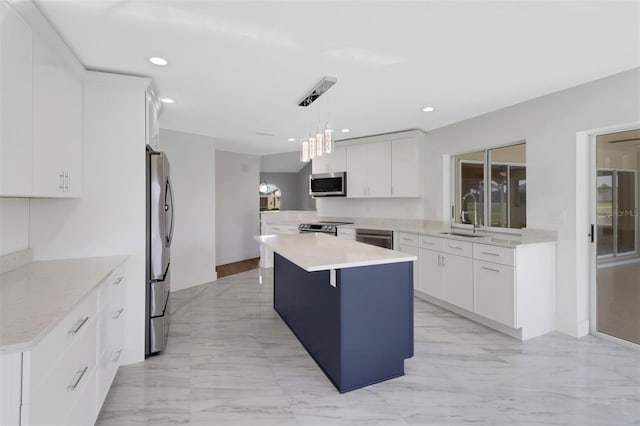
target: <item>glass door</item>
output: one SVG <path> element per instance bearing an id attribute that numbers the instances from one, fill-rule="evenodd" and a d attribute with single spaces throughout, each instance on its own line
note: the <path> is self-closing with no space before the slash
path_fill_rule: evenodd
<path id="1" fill-rule="evenodd" d="M 639 196 L 638 169 L 640 162 L 640 129 L 597 136 L 596 141 L 596 220 L 595 229 L 597 253 L 595 300 L 596 308 L 596 331 L 608 335 L 636 344 L 640 344 L 640 257 L 637 250 L 639 232 L 638 225 L 638 200 Z"/>

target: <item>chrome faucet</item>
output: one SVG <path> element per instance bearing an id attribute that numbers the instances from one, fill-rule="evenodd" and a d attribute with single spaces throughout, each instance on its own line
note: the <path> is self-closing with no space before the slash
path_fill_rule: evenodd
<path id="1" fill-rule="evenodd" d="M 476 223 L 474 223 L 473 226 L 473 233 L 476 234 L 478 233 L 478 231 L 480 228 L 481 227 L 480 224 Z"/>
<path id="2" fill-rule="evenodd" d="M 474 193 L 473 195 L 473 190 L 463 196 L 461 201 L 462 207 L 464 206 L 468 197 L 472 197 L 473 201 L 473 211 L 474 215 L 473 218 L 472 223 L 474 226 L 474 231 L 475 233 L 475 228 L 477 221 L 478 223 L 477 212 L 477 199 L 475 195 Z M 465 214 L 469 212 L 467 211 L 466 211 L 461 208 L 461 222 L 465 224 Z"/>

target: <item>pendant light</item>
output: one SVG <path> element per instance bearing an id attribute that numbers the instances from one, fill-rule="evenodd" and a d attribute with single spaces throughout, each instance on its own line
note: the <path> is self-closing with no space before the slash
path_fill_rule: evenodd
<path id="1" fill-rule="evenodd" d="M 300 139 L 300 161 L 306 163 L 310 161 L 309 154 L 309 144 L 308 140 L 302 139 Z"/>
<path id="2" fill-rule="evenodd" d="M 316 138 L 312 136 L 310 136 L 309 139 L 309 158 L 312 159 L 315 157 L 316 153 Z"/>
<path id="3" fill-rule="evenodd" d="M 300 153 L 300 161 L 305 162 L 324 155 L 334 153 L 333 131 L 327 119 L 324 125 L 318 126 L 317 131 L 310 134 L 308 138 L 301 139 L 299 147 Z M 298 103 L 299 106 L 307 108 L 338 81 L 335 77 L 324 77 L 321 81 L 314 86 Z"/>

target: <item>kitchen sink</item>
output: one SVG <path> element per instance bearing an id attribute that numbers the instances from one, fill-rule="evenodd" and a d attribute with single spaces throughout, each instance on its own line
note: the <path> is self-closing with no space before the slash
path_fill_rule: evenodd
<path id="1" fill-rule="evenodd" d="M 457 232 L 442 232 L 441 234 L 445 235 L 449 235 L 463 237 L 475 238 L 479 237 L 483 237 L 485 236 L 480 234 L 476 234 Z"/>

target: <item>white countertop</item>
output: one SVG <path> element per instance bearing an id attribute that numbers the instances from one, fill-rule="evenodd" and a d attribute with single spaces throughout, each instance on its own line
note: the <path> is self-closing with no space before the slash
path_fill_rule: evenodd
<path id="1" fill-rule="evenodd" d="M 294 235 L 268 235 L 256 236 L 255 240 L 266 245 L 290 261 L 309 272 L 393 263 L 413 261 L 418 260 L 415 256 L 370 245 L 319 233 L 306 233 Z"/>
<path id="2" fill-rule="evenodd" d="M 478 243 L 513 248 L 522 245 L 553 243 L 557 241 L 555 236 L 550 235 L 550 232 L 524 229 L 521 234 L 502 233 L 479 231 L 480 236 L 476 237 L 457 236 L 448 234 L 442 234 L 445 232 L 457 232 L 471 234 L 471 230 L 461 229 L 453 229 L 447 224 L 438 224 L 417 226 L 407 225 L 363 224 L 359 223 L 340 225 L 339 228 L 360 229 L 392 230 L 395 232 L 404 232 L 448 239 Z"/>
<path id="3" fill-rule="evenodd" d="M 70 259 L 34 262 L 0 275 L 0 351 L 21 351 L 29 348 L 38 341 L 61 320 L 121 263 L 125 261 L 127 257 L 97 257 L 91 258 Z"/>

